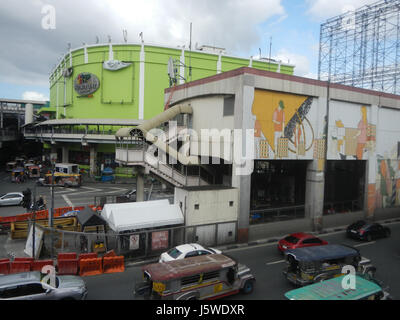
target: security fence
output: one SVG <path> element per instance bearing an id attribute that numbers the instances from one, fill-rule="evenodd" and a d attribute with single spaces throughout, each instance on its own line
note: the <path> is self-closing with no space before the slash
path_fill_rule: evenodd
<path id="1" fill-rule="evenodd" d="M 104 232 L 77 232 L 54 229 L 39 226 L 43 233 L 43 239 L 41 251 L 41 258 L 55 258 L 58 253 L 64 252 L 89 253 L 89 252 L 104 253 L 110 250 L 114 250 L 118 255 L 122 255 L 131 260 L 155 257 L 175 246 L 186 243 L 199 243 L 206 246 L 217 246 L 236 243 L 237 239 L 237 221 L 225 222 L 192 226 L 183 226 L 167 228 L 148 229 L 132 232 L 117 233 L 111 230 Z M 39 239 L 36 240 L 39 246 Z"/>

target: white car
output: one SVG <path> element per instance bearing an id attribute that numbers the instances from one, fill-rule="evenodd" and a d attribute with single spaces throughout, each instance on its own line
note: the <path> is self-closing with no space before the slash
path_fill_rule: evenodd
<path id="1" fill-rule="evenodd" d="M 162 253 L 160 257 L 159 262 L 165 262 L 182 259 L 201 255 L 214 254 L 221 254 L 222 251 L 212 248 L 205 247 L 199 244 L 192 243 L 190 244 L 185 244 L 177 246 L 173 248 L 166 252 Z"/>
<path id="2" fill-rule="evenodd" d="M 9 193 L 1 195 L 0 198 L 0 206 L 17 205 L 22 205 L 22 202 L 24 197 L 22 193 L 20 192 L 12 192 L 14 193 Z"/>

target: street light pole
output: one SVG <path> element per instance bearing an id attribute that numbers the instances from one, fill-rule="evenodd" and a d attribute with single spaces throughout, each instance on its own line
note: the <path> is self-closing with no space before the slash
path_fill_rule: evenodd
<path id="1" fill-rule="evenodd" d="M 50 190 L 51 190 L 51 206 L 49 214 L 49 226 L 51 230 L 51 257 L 53 257 L 54 243 L 53 232 L 52 227 L 53 229 L 54 208 L 54 164 L 52 164 L 52 178 Z"/>

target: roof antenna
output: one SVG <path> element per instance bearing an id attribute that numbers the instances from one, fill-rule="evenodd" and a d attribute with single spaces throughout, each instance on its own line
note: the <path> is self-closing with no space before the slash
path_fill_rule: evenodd
<path id="1" fill-rule="evenodd" d="M 99 42 L 99 38 L 100 37 L 96 36 L 96 44 L 100 43 Z"/>
<path id="2" fill-rule="evenodd" d="M 127 30 L 125 29 L 124 28 L 123 33 L 124 42 L 127 43 Z"/>
<path id="3" fill-rule="evenodd" d="M 141 38 L 141 42 L 144 43 L 143 36 L 143 32 L 140 32 L 139 37 Z"/>

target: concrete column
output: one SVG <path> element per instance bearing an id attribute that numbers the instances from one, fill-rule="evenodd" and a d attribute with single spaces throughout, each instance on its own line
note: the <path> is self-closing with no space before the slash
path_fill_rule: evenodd
<path id="1" fill-rule="evenodd" d="M 324 173 L 324 160 L 311 160 L 307 166 L 306 181 L 305 211 L 305 216 L 310 220 L 311 224 L 312 231 L 318 231 L 322 230 L 323 224 L 323 215 L 324 193 L 324 184 L 325 180 Z"/>
<path id="2" fill-rule="evenodd" d="M 65 145 L 63 146 L 62 147 L 62 162 L 64 163 L 68 163 L 69 159 L 69 152 L 68 147 L 69 146 Z"/>
<path id="3" fill-rule="evenodd" d="M 96 174 L 96 166 L 97 150 L 96 145 L 91 145 L 90 148 L 90 175 L 93 176 Z"/>
<path id="4" fill-rule="evenodd" d="M 254 99 L 254 77 L 246 75 L 243 80 L 243 85 L 240 87 L 235 95 L 234 112 L 234 124 L 235 132 L 241 129 L 241 142 L 238 142 L 234 132 L 234 138 L 232 166 L 232 187 L 239 189 L 238 220 L 238 242 L 243 243 L 248 242 L 249 236 L 250 197 L 251 181 L 251 174 L 254 167 L 254 140 L 249 141 L 246 129 L 254 129 L 254 121 L 251 120 L 252 114 L 251 110 Z M 248 154 L 248 147 L 253 147 L 252 154 Z M 254 139 L 254 131 L 250 136 Z M 238 150 L 240 155 L 238 160 Z"/>
<path id="5" fill-rule="evenodd" d="M 368 155 L 368 159 L 366 165 L 366 172 L 365 181 L 366 189 L 365 187 L 364 206 L 365 218 L 372 221 L 374 219 L 376 206 L 376 194 L 377 172 L 378 170 L 377 165 L 376 142 L 378 132 L 379 128 L 378 127 L 379 107 L 375 105 L 370 106 L 369 123 L 376 126 L 376 130 L 375 141 L 370 141 L 373 147 L 369 150 Z"/>
<path id="6" fill-rule="evenodd" d="M 137 175 L 136 181 L 137 179 L 136 186 L 136 200 L 137 202 L 144 201 L 144 171 L 142 168 L 138 168 L 136 171 L 136 177 Z"/>

